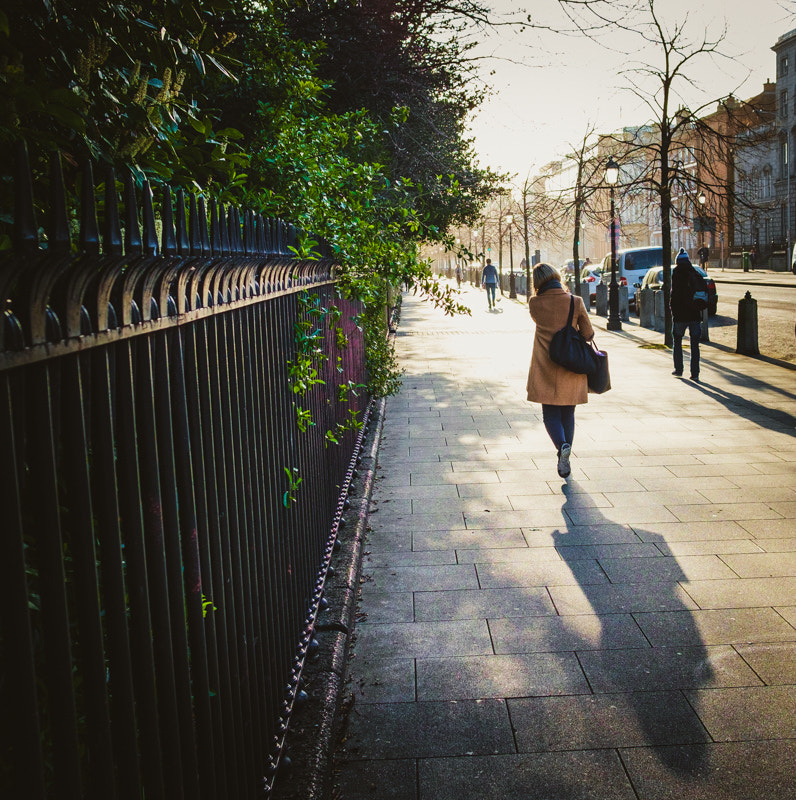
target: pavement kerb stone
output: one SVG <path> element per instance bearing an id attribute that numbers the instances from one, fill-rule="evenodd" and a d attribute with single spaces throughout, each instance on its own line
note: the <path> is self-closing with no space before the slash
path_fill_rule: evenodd
<path id="1" fill-rule="evenodd" d="M 346 672 L 359 595 L 359 582 L 362 564 L 362 547 L 368 525 L 369 509 L 373 490 L 386 401 L 382 399 L 374 405 L 369 423 L 370 431 L 363 444 L 357 478 L 349 494 L 350 508 L 344 515 L 348 524 L 337 534 L 341 546 L 331 560 L 336 574 L 327 577 L 324 594 L 330 606 L 319 615 L 316 624 L 316 637 L 320 645 L 317 657 L 306 663 L 302 675 L 303 685 L 310 698 L 303 707 L 294 709 L 286 741 L 287 753 L 291 762 L 290 769 L 280 769 L 271 797 L 275 800 L 324 800 L 329 797 L 332 759 L 340 710 L 345 687 Z"/>

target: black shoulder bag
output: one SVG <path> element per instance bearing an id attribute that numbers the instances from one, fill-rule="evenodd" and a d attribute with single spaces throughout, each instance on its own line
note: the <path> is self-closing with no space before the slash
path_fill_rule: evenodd
<path id="1" fill-rule="evenodd" d="M 596 372 L 598 367 L 596 352 L 577 329 L 572 326 L 574 310 L 574 297 L 570 298 L 570 307 L 566 325 L 555 333 L 552 338 L 549 349 L 549 354 L 552 361 L 575 373 L 588 375 Z"/>

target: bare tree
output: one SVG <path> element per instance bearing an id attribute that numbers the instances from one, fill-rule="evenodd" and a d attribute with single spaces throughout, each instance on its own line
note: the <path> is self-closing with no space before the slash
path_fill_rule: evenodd
<path id="1" fill-rule="evenodd" d="M 605 218 L 601 205 L 604 164 L 600 149 L 604 136 L 597 140 L 594 126 L 589 124 L 580 142 L 572 148 L 565 158 L 573 164 L 573 185 L 561 187 L 558 199 L 558 212 L 562 219 L 572 219 L 572 251 L 575 293 L 580 294 L 580 246 L 584 220 L 601 221 Z"/>
<path id="2" fill-rule="evenodd" d="M 687 96 L 698 92 L 698 78 L 702 64 L 729 57 L 721 51 L 726 35 L 726 26 L 714 34 L 708 30 L 690 25 L 688 15 L 674 23 L 665 21 L 661 4 L 654 0 L 596 0 L 584 4 L 582 25 L 594 28 L 593 18 L 610 21 L 618 29 L 633 33 L 643 41 L 639 50 L 650 60 L 628 67 L 623 74 L 628 83 L 628 90 L 646 106 L 650 115 L 646 124 L 625 131 L 615 139 L 614 145 L 623 162 L 633 164 L 632 170 L 623 170 L 622 177 L 626 190 L 647 186 L 659 207 L 664 274 L 665 343 L 672 345 L 672 325 L 669 304 L 671 287 L 672 239 L 672 218 L 689 211 L 673 201 L 674 197 L 696 198 L 700 180 L 709 181 L 715 192 L 727 192 L 729 184 L 726 177 L 729 148 L 740 127 L 752 128 L 739 117 L 733 126 L 705 126 L 699 118 L 716 104 L 727 100 L 727 96 L 707 100 L 695 108 L 688 105 Z M 681 151 L 689 154 L 689 158 L 678 157 Z"/>

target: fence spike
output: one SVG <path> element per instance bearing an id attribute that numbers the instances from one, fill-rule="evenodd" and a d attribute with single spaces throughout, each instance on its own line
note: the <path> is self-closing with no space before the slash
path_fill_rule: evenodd
<path id="1" fill-rule="evenodd" d="M 143 187 L 143 251 L 145 255 L 152 256 L 158 255 L 158 246 L 154 215 L 152 190 L 148 179 L 145 179 Z"/>
<path id="2" fill-rule="evenodd" d="M 202 254 L 202 250 L 201 227 L 197 205 L 197 199 L 195 193 L 190 193 L 189 198 L 188 238 L 189 240 L 189 254 L 194 256 Z M 204 205 L 203 198 L 200 198 L 203 209 Z"/>
<path id="3" fill-rule="evenodd" d="M 204 197 L 200 195 L 198 202 L 199 212 L 199 225 L 201 241 L 201 252 L 205 255 L 211 255 L 212 251 L 208 229 L 208 221 L 206 205 Z"/>
<path id="4" fill-rule="evenodd" d="M 104 227 L 103 242 L 103 253 L 111 255 L 121 255 L 123 251 L 118 202 L 118 197 L 116 191 L 115 169 L 109 165 L 106 170 L 105 189 Z"/>
<path id="5" fill-rule="evenodd" d="M 87 158 L 83 163 L 80 212 L 80 227 L 78 244 L 80 251 L 94 255 L 99 253 L 100 245 L 96 207 L 95 190 L 91 160 Z"/>
<path id="6" fill-rule="evenodd" d="M 51 207 L 48 216 L 47 232 L 48 246 L 48 252 L 54 255 L 63 255 L 68 253 L 70 249 L 70 240 L 66 206 L 66 198 L 60 153 L 55 152 L 50 155 L 50 181 Z"/>
<path id="7" fill-rule="evenodd" d="M 282 255 L 286 254 L 285 241 L 285 227 L 284 222 L 280 219 L 274 219 L 275 231 L 275 249 L 277 254 Z"/>
<path id="8" fill-rule="evenodd" d="M 32 181 L 26 143 L 20 140 L 15 147 L 16 152 L 15 193 L 15 206 L 13 236 L 13 243 L 16 250 L 28 250 L 38 248 L 38 228 L 34 210 Z"/>
<path id="9" fill-rule="evenodd" d="M 221 230 L 219 224 L 219 202 L 213 197 L 210 203 L 211 246 L 213 255 L 221 255 L 222 251 Z M 221 213 L 223 214 L 223 209 Z"/>
<path id="10" fill-rule="evenodd" d="M 240 251 L 240 223 L 236 208 L 233 206 L 228 206 L 227 213 L 229 236 L 229 242 L 230 254 L 234 255 L 238 255 Z"/>
<path id="11" fill-rule="evenodd" d="M 218 212 L 218 216 L 221 234 L 220 243 L 221 241 L 221 255 L 230 255 L 229 228 L 228 216 L 224 207 L 223 203 L 219 203 Z"/>
<path id="12" fill-rule="evenodd" d="M 176 200 L 177 204 L 176 211 L 176 222 L 177 252 L 181 255 L 188 255 L 190 250 L 188 240 L 188 233 L 186 224 L 185 201 L 185 196 L 183 188 L 178 188 L 176 195 Z"/>
<path id="13" fill-rule="evenodd" d="M 288 252 L 288 248 L 293 247 L 293 248 L 297 247 L 298 239 L 298 230 L 293 223 L 287 223 L 286 248 L 286 252 Z"/>
<path id="14" fill-rule="evenodd" d="M 142 250 L 142 244 L 138 220 L 138 212 L 134 177 L 131 171 L 127 171 L 125 178 L 125 255 L 131 255 L 140 254 Z"/>
<path id="15" fill-rule="evenodd" d="M 246 245 L 243 239 L 244 235 L 244 229 L 246 222 L 245 217 L 241 217 L 241 210 L 235 205 L 235 233 L 238 238 L 238 254 L 243 255 L 246 251 Z"/>
<path id="16" fill-rule="evenodd" d="M 253 211 L 249 211 L 249 229 L 248 227 L 249 235 L 248 241 L 249 247 L 249 252 L 253 255 L 260 252 L 257 234 L 257 216 Z"/>
<path id="17" fill-rule="evenodd" d="M 174 227 L 172 199 L 171 190 L 167 183 L 163 185 L 161 214 L 162 230 L 161 251 L 163 255 L 173 255 L 177 253 L 177 242 Z"/>
<path id="18" fill-rule="evenodd" d="M 242 254 L 246 254 L 246 244 L 250 239 L 250 235 L 246 228 L 249 221 L 245 211 L 241 213 L 241 209 L 237 208 L 235 210 L 235 218 L 238 222 L 238 252 Z"/>
<path id="19" fill-rule="evenodd" d="M 267 251 L 266 231 L 265 220 L 262 214 L 257 214 L 257 241 L 259 254 L 265 255 Z"/>
<path id="20" fill-rule="evenodd" d="M 246 211 L 246 240 L 245 244 L 247 253 L 254 255 L 257 251 L 257 216 L 252 210 Z"/>
<path id="21" fill-rule="evenodd" d="M 241 218 L 239 209 L 234 206 L 230 208 L 231 228 L 230 242 L 232 252 L 239 255 L 243 253 L 242 235 Z"/>

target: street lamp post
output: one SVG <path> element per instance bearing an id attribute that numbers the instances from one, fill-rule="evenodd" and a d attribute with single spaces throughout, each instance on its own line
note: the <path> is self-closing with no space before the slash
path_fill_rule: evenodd
<path id="1" fill-rule="evenodd" d="M 700 228 L 702 235 L 701 247 L 705 247 L 705 225 L 706 221 L 705 216 L 705 207 L 707 200 L 705 192 L 701 190 L 697 198 L 700 210 Z"/>
<path id="2" fill-rule="evenodd" d="M 509 286 L 509 299 L 517 299 L 515 276 L 513 269 L 512 225 L 513 221 L 513 215 L 510 214 L 505 217 L 509 232 L 510 265 Z"/>
<path id="3" fill-rule="evenodd" d="M 610 156 L 605 171 L 605 179 L 610 188 L 610 213 L 611 279 L 609 287 L 609 314 L 606 329 L 612 331 L 618 331 L 622 329 L 619 307 L 618 286 L 616 278 L 616 219 L 615 210 L 614 187 L 618 180 L 619 172 L 619 166 Z"/>
<path id="4" fill-rule="evenodd" d="M 479 230 L 473 230 L 473 237 L 475 241 L 474 247 L 475 251 L 475 267 L 476 273 L 480 273 L 480 263 L 478 250 L 478 246 Z M 478 274 L 471 277 L 471 282 L 474 286 L 479 284 L 479 278 Z"/>

